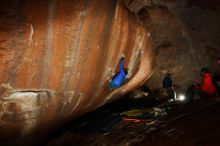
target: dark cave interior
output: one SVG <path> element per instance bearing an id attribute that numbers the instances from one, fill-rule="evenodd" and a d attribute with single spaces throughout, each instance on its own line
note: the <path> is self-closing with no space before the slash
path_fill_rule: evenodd
<path id="1" fill-rule="evenodd" d="M 220 146 L 219 138 L 220 132 L 219 126 L 220 116 L 218 116 L 220 99 L 219 89 L 220 85 L 220 0 L 98 0 L 0 0 L 0 7 L 0 145 L 9 146 L 58 146 L 62 145 L 75 146 L 184 146 Z M 166 76 L 171 76 L 171 85 L 165 86 L 164 80 Z M 200 72 L 203 67 L 208 68 L 208 72 Z M 202 84 L 208 84 L 206 89 Z"/>

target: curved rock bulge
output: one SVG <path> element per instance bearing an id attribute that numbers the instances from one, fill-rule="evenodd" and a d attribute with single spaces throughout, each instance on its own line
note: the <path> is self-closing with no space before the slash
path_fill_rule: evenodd
<path id="1" fill-rule="evenodd" d="M 10 3 L 5 0 L 4 8 L 1 7 L 2 12 L 0 18 L 0 78 L 0 126 L 1 132 L 0 137 L 9 138 L 19 139 L 28 136 L 37 139 L 37 137 L 43 137 L 51 130 L 81 115 L 120 97 L 120 96 L 141 85 L 150 77 L 153 69 L 153 54 L 151 46 L 150 33 L 144 27 L 138 19 L 125 8 L 122 1 L 113 1 L 91 0 L 87 1 L 73 0 L 61 0 L 39 1 L 35 0 L 27 1 L 14 1 Z M 108 85 L 109 81 L 118 70 L 119 61 L 123 53 L 125 56 L 125 67 L 129 68 L 127 81 L 122 87 L 115 90 L 109 90 Z"/>

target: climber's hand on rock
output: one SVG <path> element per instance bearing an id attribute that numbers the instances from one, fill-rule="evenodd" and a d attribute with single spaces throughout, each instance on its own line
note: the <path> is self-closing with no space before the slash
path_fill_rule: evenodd
<path id="1" fill-rule="evenodd" d="M 125 58 L 125 54 L 123 54 L 122 53 L 121 58 Z"/>

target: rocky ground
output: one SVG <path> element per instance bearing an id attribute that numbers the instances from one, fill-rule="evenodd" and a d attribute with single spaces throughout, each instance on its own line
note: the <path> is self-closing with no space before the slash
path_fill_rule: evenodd
<path id="1" fill-rule="evenodd" d="M 168 117 L 168 124 L 165 124 L 164 127 L 160 128 L 156 131 L 145 135 L 146 139 L 142 142 L 134 145 L 138 146 L 146 146 L 144 145 L 153 146 L 220 146 L 219 134 L 220 136 L 220 130 L 219 126 L 220 118 L 218 114 L 220 111 L 219 107 L 220 103 L 211 101 L 209 104 L 206 100 L 191 104 L 193 105 L 188 105 L 187 109 L 182 109 L 175 111 L 170 115 Z"/>
<path id="2" fill-rule="evenodd" d="M 219 126 L 220 118 L 218 114 L 220 111 L 219 107 L 220 103 L 216 101 L 217 97 L 210 99 L 200 99 L 188 104 L 171 104 L 171 110 L 167 112 L 167 115 L 162 116 L 155 118 L 149 117 L 141 118 L 140 121 L 125 121 L 120 115 L 121 112 L 131 109 L 148 109 L 157 103 L 153 102 L 149 102 L 145 100 L 133 101 L 124 99 L 111 104 L 86 115 L 78 120 L 73 122 L 62 130 L 53 135 L 47 142 L 43 142 L 45 146 L 58 146 L 62 145 L 75 146 L 137 146 L 173 146 L 171 145 L 180 146 L 218 146 L 220 142 L 219 138 L 220 132 Z"/>

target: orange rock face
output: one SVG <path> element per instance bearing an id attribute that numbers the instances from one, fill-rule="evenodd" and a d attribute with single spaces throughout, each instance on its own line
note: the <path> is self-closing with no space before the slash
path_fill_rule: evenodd
<path id="1" fill-rule="evenodd" d="M 143 26 L 139 20 L 126 9 L 122 1 L 80 0 L 64 0 L 60 1 L 56 0 L 40 1 L 36 0 L 24 1 L 15 1 L 2 0 L 0 6 L 0 95 L 0 137 L 6 140 L 18 139 L 26 137 L 31 138 L 43 137 L 49 131 L 83 114 L 103 105 L 108 102 L 115 100 L 124 94 L 144 83 L 150 76 L 152 72 L 153 60 L 153 55 L 150 40 L 150 33 Z M 119 69 L 118 65 L 120 58 L 125 54 L 125 67 L 128 68 L 128 75 L 125 83 L 122 87 L 115 90 L 108 90 L 109 81 Z"/>

